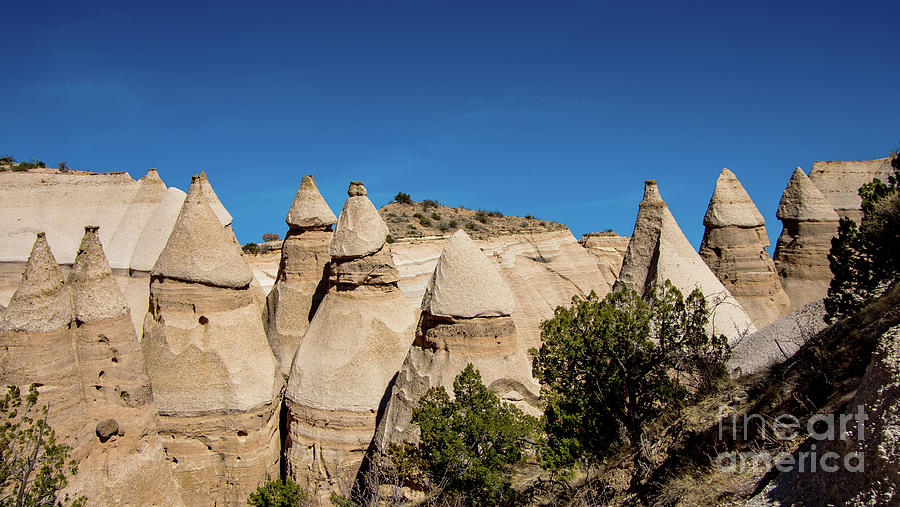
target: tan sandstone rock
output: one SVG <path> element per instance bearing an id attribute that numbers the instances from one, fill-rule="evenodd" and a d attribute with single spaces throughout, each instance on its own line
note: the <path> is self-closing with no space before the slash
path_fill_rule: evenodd
<path id="1" fill-rule="evenodd" d="M 325 504 L 331 492 L 348 494 L 374 434 L 377 414 L 389 384 L 399 369 L 414 337 L 415 312 L 396 285 L 398 276 L 391 260 L 389 246 L 385 244 L 386 226 L 366 196 L 361 184 L 354 183 L 332 238 L 330 252 L 341 252 L 341 258 L 332 260 L 329 290 L 311 321 L 295 355 L 285 396 L 289 433 L 285 444 L 288 476 L 311 492 L 318 502 Z M 369 251 L 372 244 L 378 246 L 374 251 Z"/>
<path id="2" fill-rule="evenodd" d="M 150 386 L 130 317 L 100 244 L 97 228 L 89 227 L 70 274 L 71 287 L 59 284 L 61 273 L 41 234 L 37 241 L 25 275 L 32 280 L 23 280 L 23 287 L 32 287 L 37 279 L 52 280 L 55 290 L 43 290 L 43 297 L 62 307 L 58 292 L 65 291 L 68 317 L 51 320 L 56 329 L 44 326 L 41 331 L 0 330 L 0 380 L 6 384 L 39 384 L 39 402 L 50 406 L 48 421 L 60 441 L 72 447 L 71 457 L 78 463 L 79 473 L 71 479 L 65 492 L 73 496 L 86 495 L 90 505 L 183 505 L 170 468 L 163 455 L 156 429 L 156 408 L 152 403 Z M 97 422 L 115 418 L 119 427 L 116 433 L 101 442 L 93 432 Z M 47 322 L 38 313 L 31 313 L 28 318 Z"/>
<path id="3" fill-rule="evenodd" d="M 748 333 L 756 331 L 752 321 L 740 305 L 710 270 L 684 235 L 665 203 L 661 197 L 655 180 L 647 180 L 645 184 L 644 198 L 640 204 L 633 234 L 629 244 L 620 274 L 614 290 L 626 287 L 644 295 L 653 287 L 669 280 L 686 296 L 697 287 L 706 296 L 710 314 L 710 331 L 725 335 L 731 343 Z"/>
<path id="4" fill-rule="evenodd" d="M 881 335 L 854 397 L 837 413 L 820 416 L 819 433 L 802 444 L 795 455 L 797 465 L 778 475 L 746 504 L 755 506 L 824 505 L 897 505 L 900 498 L 900 455 L 900 415 L 896 409 L 900 394 L 900 326 L 894 326 Z M 811 453 L 818 466 L 799 468 L 802 459 Z"/>
<path id="5" fill-rule="evenodd" d="M 128 309 L 126 301 L 115 280 L 104 253 L 99 236 L 99 226 L 85 226 L 85 233 L 78 251 L 73 268 L 69 275 L 68 282 L 73 292 L 74 316 L 79 321 L 94 321 L 118 317 L 127 313 Z"/>
<path id="6" fill-rule="evenodd" d="M 199 176 L 194 176 L 191 187 L 172 233 L 153 271 L 150 293 L 150 311 L 145 318 L 142 345 L 160 415 L 160 428 L 166 454 L 174 465 L 175 476 L 186 503 L 190 505 L 244 505 L 250 494 L 270 476 L 277 476 L 279 469 L 278 409 L 282 382 L 251 292 L 249 269 L 234 246 L 230 236 L 206 201 Z"/>
<path id="7" fill-rule="evenodd" d="M 813 163 L 809 178 L 816 186 L 834 209 L 842 217 L 850 218 L 859 224 L 861 216 L 861 202 L 858 192 L 859 187 L 877 177 L 886 183 L 889 175 L 894 174 L 891 165 L 892 156 L 878 159 L 859 161 L 817 161 Z"/>
<path id="8" fill-rule="evenodd" d="M 458 317 L 464 318 L 498 316 L 509 316 L 514 310 L 514 302 L 512 294 L 498 272 L 483 253 L 463 230 L 457 230 L 446 245 L 424 296 L 422 310 L 435 316 Z"/>
<path id="9" fill-rule="evenodd" d="M 335 224 L 338 220 L 318 189 L 312 175 L 305 175 L 302 180 L 285 220 L 290 228 L 302 228 L 328 226 Z"/>
<path id="10" fill-rule="evenodd" d="M 359 182 L 353 182 L 348 189 L 349 198 L 346 200 L 334 232 L 334 238 L 330 246 L 330 253 L 332 257 L 343 258 L 361 257 L 375 253 L 382 248 L 389 230 L 372 203 L 366 196 L 365 187 Z"/>
<path id="11" fill-rule="evenodd" d="M 279 363 L 280 370 L 285 379 L 289 376 L 292 362 L 304 334 L 327 289 L 328 277 L 325 269 L 330 260 L 329 247 L 332 235 L 331 227 L 337 220 L 318 190 L 312 175 L 305 175 L 286 218 L 289 229 L 282 245 L 280 263 L 275 283 L 267 298 L 265 319 L 268 341 Z"/>
<path id="12" fill-rule="evenodd" d="M 70 327 L 73 320 L 71 294 L 43 233 L 38 233 L 21 282 L 9 305 L 0 317 L 0 381 L 4 385 L 28 386 L 32 383 L 39 383 L 40 402 L 54 407 L 48 416 L 48 422 L 62 440 L 76 448 L 84 438 L 82 431 L 83 394 Z M 82 452 L 77 458 L 83 458 L 86 453 Z"/>
<path id="13" fill-rule="evenodd" d="M 791 308 L 791 302 L 781 285 L 774 263 L 765 249 L 769 244 L 764 219 L 735 175 L 726 167 L 719 176 L 704 219 L 705 231 L 699 254 L 725 287 L 741 305 L 759 329 L 789 312 Z"/>
<path id="14" fill-rule="evenodd" d="M 6 309 L 0 317 L 0 330 L 31 332 L 44 332 L 61 329 L 68 326 L 72 318 L 72 309 L 71 292 L 46 240 L 46 235 L 39 231 L 26 264 L 24 274 Z"/>
<path id="15" fill-rule="evenodd" d="M 614 285 L 620 271 L 630 239 L 628 236 L 620 236 L 617 234 L 610 232 L 608 233 L 588 233 L 583 235 L 579 242 L 586 250 L 596 258 L 597 264 L 604 281 L 611 287 Z"/>
<path id="16" fill-rule="evenodd" d="M 515 234 L 474 241 L 496 267 L 513 293 L 515 309 L 511 316 L 515 322 L 519 347 L 524 351 L 540 346 L 540 323 L 551 317 L 557 306 L 571 304 L 573 295 L 586 296 L 593 290 L 602 297 L 609 292 L 615 280 L 615 275 L 610 279 L 601 271 L 597 258 L 579 244 L 569 230 L 524 234 Z M 395 242 L 391 246 L 391 254 L 400 276 L 399 287 L 413 306 L 419 307 L 447 240 L 442 238 Z"/>
<path id="17" fill-rule="evenodd" d="M 795 308 L 825 297 L 832 276 L 827 258 L 831 245 L 831 240 L 837 232 L 839 216 L 799 166 L 793 173 L 779 204 L 777 216 L 783 223 L 783 229 L 778 239 L 773 257 L 783 287 Z"/>
<path id="18" fill-rule="evenodd" d="M 85 234 L 68 280 L 73 294 L 75 322 L 72 332 L 84 407 L 82 418 L 77 422 L 80 426 L 81 445 L 75 449 L 88 454 L 79 464 L 79 471 L 69 488 L 73 494 L 86 496 L 94 505 L 183 505 L 171 467 L 165 457 L 157 431 L 157 407 L 153 402 L 150 383 L 139 342 L 133 330 L 131 319 L 125 300 L 114 279 L 100 242 L 97 227 L 85 227 Z M 106 438 L 93 438 L 91 429 L 115 420 L 116 432 Z"/>
<path id="19" fill-rule="evenodd" d="M 208 212 L 212 210 L 206 202 L 199 177 L 195 177 L 167 242 L 151 272 L 153 277 L 162 276 L 179 281 L 203 283 L 214 286 L 238 289 L 249 286 L 252 276 L 246 264 L 236 253 L 233 237 L 222 225 L 216 215 Z"/>
<path id="20" fill-rule="evenodd" d="M 167 187 L 158 174 L 157 169 L 150 169 L 146 175 L 138 180 L 138 188 L 116 229 L 107 244 L 110 253 L 109 264 L 118 268 L 129 268 L 140 237 L 164 198 L 167 191 Z"/>
<path id="21" fill-rule="evenodd" d="M 391 389 L 390 396 L 375 435 L 376 452 L 386 452 L 392 443 L 418 440 L 417 427 L 411 422 L 412 412 L 421 397 L 432 387 L 443 386 L 452 397 L 454 379 L 470 363 L 480 371 L 483 382 L 500 397 L 535 415 L 540 413 L 538 401 L 540 387 L 531 375 L 531 361 L 517 345 L 515 324 L 509 316 L 513 309 L 513 295 L 496 268 L 464 231 L 456 231 L 446 245 L 427 288 L 415 340 Z M 475 294 L 489 294 L 490 298 L 480 298 Z M 442 313 L 434 313 L 432 309 L 439 309 Z"/>
<path id="22" fill-rule="evenodd" d="M 205 171 L 200 172 L 200 184 L 208 204 L 224 227 L 231 225 L 233 218 L 221 202 L 215 192 Z"/>

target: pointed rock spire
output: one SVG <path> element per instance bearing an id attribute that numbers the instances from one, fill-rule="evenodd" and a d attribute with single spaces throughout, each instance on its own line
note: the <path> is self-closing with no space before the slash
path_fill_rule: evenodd
<path id="1" fill-rule="evenodd" d="M 207 202 L 214 213 L 223 226 L 227 226 L 231 224 L 233 220 L 232 216 L 227 210 L 221 202 L 213 189 L 205 171 L 200 172 L 200 184 Z"/>
<path id="2" fill-rule="evenodd" d="M 515 305 L 512 293 L 495 266 L 463 230 L 457 230 L 445 246 L 426 290 L 421 309 L 433 315 L 464 318 L 512 315 Z"/>
<path id="3" fill-rule="evenodd" d="M 384 245 L 389 229 L 368 197 L 366 189 L 362 182 L 356 181 L 350 183 L 348 190 L 349 197 L 346 201 L 337 223 L 330 246 L 331 257 L 344 258 L 362 257 L 376 252 Z"/>
<path id="4" fill-rule="evenodd" d="M 202 187 L 201 176 L 193 175 L 190 188 L 170 236 L 153 269 L 151 274 L 179 280 L 232 288 L 244 288 L 252 282 L 252 274 L 233 243 L 232 236 L 223 226 L 207 203 Z"/>
<path id="5" fill-rule="evenodd" d="M 337 219 L 318 189 L 312 175 L 304 175 L 286 218 L 286 222 L 290 228 L 299 228 L 329 226 L 336 223 Z"/>
<path id="6" fill-rule="evenodd" d="M 797 167 L 794 171 L 781 199 L 777 212 L 777 217 L 782 220 L 794 220 L 808 222 L 837 222 L 840 218 L 830 204 L 801 168 Z"/>
<path id="7" fill-rule="evenodd" d="M 840 217 L 830 204 L 801 168 L 796 167 L 781 199 L 776 216 L 783 222 L 783 228 L 776 244 L 773 259 L 784 289 L 788 295 L 794 308 L 798 307 L 825 297 L 832 277 L 828 257 L 832 239 L 836 234 Z"/>
<path id="8" fill-rule="evenodd" d="M 44 332 L 59 329 L 71 323 L 72 313 L 71 292 L 46 240 L 45 234 L 41 231 L 37 236 L 30 255 L 27 261 L 24 274 L 19 286 L 13 295 L 5 311 L 0 316 L 0 330 L 6 330 L 32 332 Z"/>
<path id="9" fill-rule="evenodd" d="M 68 283 L 72 290 L 74 313 L 77 320 L 82 322 L 97 321 L 120 316 L 128 311 L 126 300 L 114 278 L 103 249 L 100 239 L 98 226 L 85 226 L 84 234 L 71 271 L 68 278 Z"/>
<path id="10" fill-rule="evenodd" d="M 686 295 L 698 287 L 708 299 L 710 308 L 714 308 L 710 322 L 711 331 L 725 335 L 731 342 L 737 339 L 744 333 L 756 330 L 749 316 L 708 267 L 684 235 L 661 196 L 655 180 L 646 180 L 644 198 L 640 204 L 633 234 L 628 246 L 620 275 L 613 290 L 627 287 L 643 295 L 654 286 L 669 280 Z"/>
<path id="11" fill-rule="evenodd" d="M 748 227 L 754 227 L 763 226 L 765 222 L 763 217 L 734 173 L 725 167 L 720 173 L 703 222 L 706 227 L 723 227 L 727 226 Z"/>
<path id="12" fill-rule="evenodd" d="M 662 199 L 658 187 L 656 179 L 649 179 L 644 181 L 645 185 L 644 194 L 642 200 L 641 205 L 646 205 L 652 204 L 659 205 L 665 205 L 665 203 Z"/>
<path id="13" fill-rule="evenodd" d="M 774 263 L 765 249 L 769 242 L 763 218 L 735 175 L 725 168 L 719 177 L 704 220 L 705 230 L 699 253 L 707 265 L 752 319 L 757 328 L 761 328 L 790 311 L 791 303 L 778 277 Z"/>
<path id="14" fill-rule="evenodd" d="M 146 175 L 142 177 L 139 181 L 157 183 L 162 183 L 162 179 L 160 177 L 156 168 L 149 168 Z"/>

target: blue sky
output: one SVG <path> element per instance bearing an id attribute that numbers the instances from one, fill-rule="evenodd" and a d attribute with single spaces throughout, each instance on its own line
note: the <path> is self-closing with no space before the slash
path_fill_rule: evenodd
<path id="1" fill-rule="evenodd" d="M 303 173 L 313 173 L 325 197 L 337 214 L 350 180 L 365 180 L 371 199 L 380 207 L 399 191 L 445 203 L 555 220 L 568 224 L 576 235 L 608 228 L 630 235 L 645 179 L 654 178 L 689 239 L 698 247 L 703 231 L 702 218 L 720 169 L 734 170 L 766 218 L 772 242 L 782 230 L 774 210 L 795 165 L 808 170 L 814 160 L 878 158 L 899 146 L 900 2 L 522 2 L 226 2 L 11 2 L 3 5 L 4 34 L 0 49 L 0 152 L 98 171 L 127 170 L 137 177 L 156 166 L 166 183 L 186 190 L 192 174 L 206 169 L 221 200 L 235 217 L 234 227 L 241 242 L 256 241 L 263 232 L 285 232 L 283 220 Z"/>

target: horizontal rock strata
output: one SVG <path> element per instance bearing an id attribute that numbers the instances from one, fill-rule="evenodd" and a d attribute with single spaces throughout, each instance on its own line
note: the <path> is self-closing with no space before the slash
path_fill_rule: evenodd
<path id="1" fill-rule="evenodd" d="M 791 302 L 783 289 L 773 261 L 765 249 L 769 244 L 764 219 L 733 172 L 724 168 L 719 177 L 704 220 L 705 232 L 699 251 L 700 256 L 751 318 L 755 326 L 760 329 L 791 310 Z"/>
<path id="2" fill-rule="evenodd" d="M 780 201 L 777 216 L 782 221 L 783 229 L 778 239 L 773 257 L 783 287 L 795 308 L 825 297 L 832 277 L 827 256 L 831 247 L 831 240 L 835 236 L 840 218 L 818 189 L 809 179 L 799 166 L 793 174 Z"/>
<path id="3" fill-rule="evenodd" d="M 292 361 L 302 338 L 327 289 L 327 275 L 326 268 L 330 259 L 329 248 L 332 234 L 331 227 L 337 220 L 318 190 L 312 175 L 305 175 L 302 180 L 286 219 L 289 228 L 281 248 L 281 257 L 275 283 L 268 295 L 265 318 L 268 341 L 279 363 L 280 370 L 285 379 L 289 376 Z"/>
<path id="4" fill-rule="evenodd" d="M 390 248 L 385 242 L 387 227 L 366 196 L 365 187 L 354 181 L 348 191 L 349 197 L 339 218 L 330 245 L 332 257 L 328 291 L 310 323 L 294 358 L 285 397 L 289 432 L 285 444 L 288 476 L 311 492 L 318 503 L 326 504 L 331 493 L 349 494 L 375 430 L 376 417 L 390 383 L 399 369 L 414 337 L 415 312 L 397 287 L 398 274 L 391 261 Z"/>
<path id="5" fill-rule="evenodd" d="M 412 422 L 412 412 L 429 388 L 441 386 L 452 396 L 454 378 L 470 363 L 480 372 L 485 385 L 503 399 L 519 406 L 528 413 L 539 414 L 539 384 L 531 377 L 531 360 L 518 348 L 515 323 L 509 315 L 512 310 L 512 293 L 495 266 L 463 231 L 457 231 L 446 245 L 425 294 L 415 340 L 391 389 L 390 396 L 375 435 L 376 454 L 387 451 L 390 445 L 418 439 L 417 427 Z M 486 294 L 491 296 L 482 298 L 472 294 Z"/>
<path id="6" fill-rule="evenodd" d="M 150 291 L 150 311 L 145 318 L 142 345 L 153 386 L 153 393 L 160 415 L 160 428 L 167 457 L 172 462 L 176 479 L 185 501 L 188 505 L 244 505 L 250 494 L 269 477 L 279 474 L 279 449 L 278 410 L 283 383 L 277 369 L 277 362 L 268 344 L 250 286 L 252 275 L 235 247 L 231 236 L 206 202 L 200 177 L 195 176 L 171 235 L 153 270 Z"/>

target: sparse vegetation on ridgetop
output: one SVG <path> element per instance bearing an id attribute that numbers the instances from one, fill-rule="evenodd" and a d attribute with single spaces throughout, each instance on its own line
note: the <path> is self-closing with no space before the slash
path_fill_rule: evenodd
<path id="1" fill-rule="evenodd" d="M 46 164 L 43 161 L 32 158 L 29 162 L 19 162 L 9 154 L 0 159 L 0 172 L 9 170 L 15 172 L 22 172 L 37 168 L 47 168 Z M 64 172 L 69 170 L 68 169 L 64 162 L 60 164 L 60 170 Z"/>
<path id="2" fill-rule="evenodd" d="M 454 207 L 443 205 L 434 199 L 426 199 L 420 202 L 413 201 L 408 194 L 401 192 L 389 203 L 382 207 L 379 211 L 389 228 L 392 239 L 448 235 L 459 228 L 463 228 L 473 236 L 479 238 L 495 237 L 507 234 L 544 232 L 566 229 L 565 225 L 556 222 L 539 220 L 530 215 L 523 217 L 506 215 L 498 210 L 471 209 L 460 206 Z"/>

